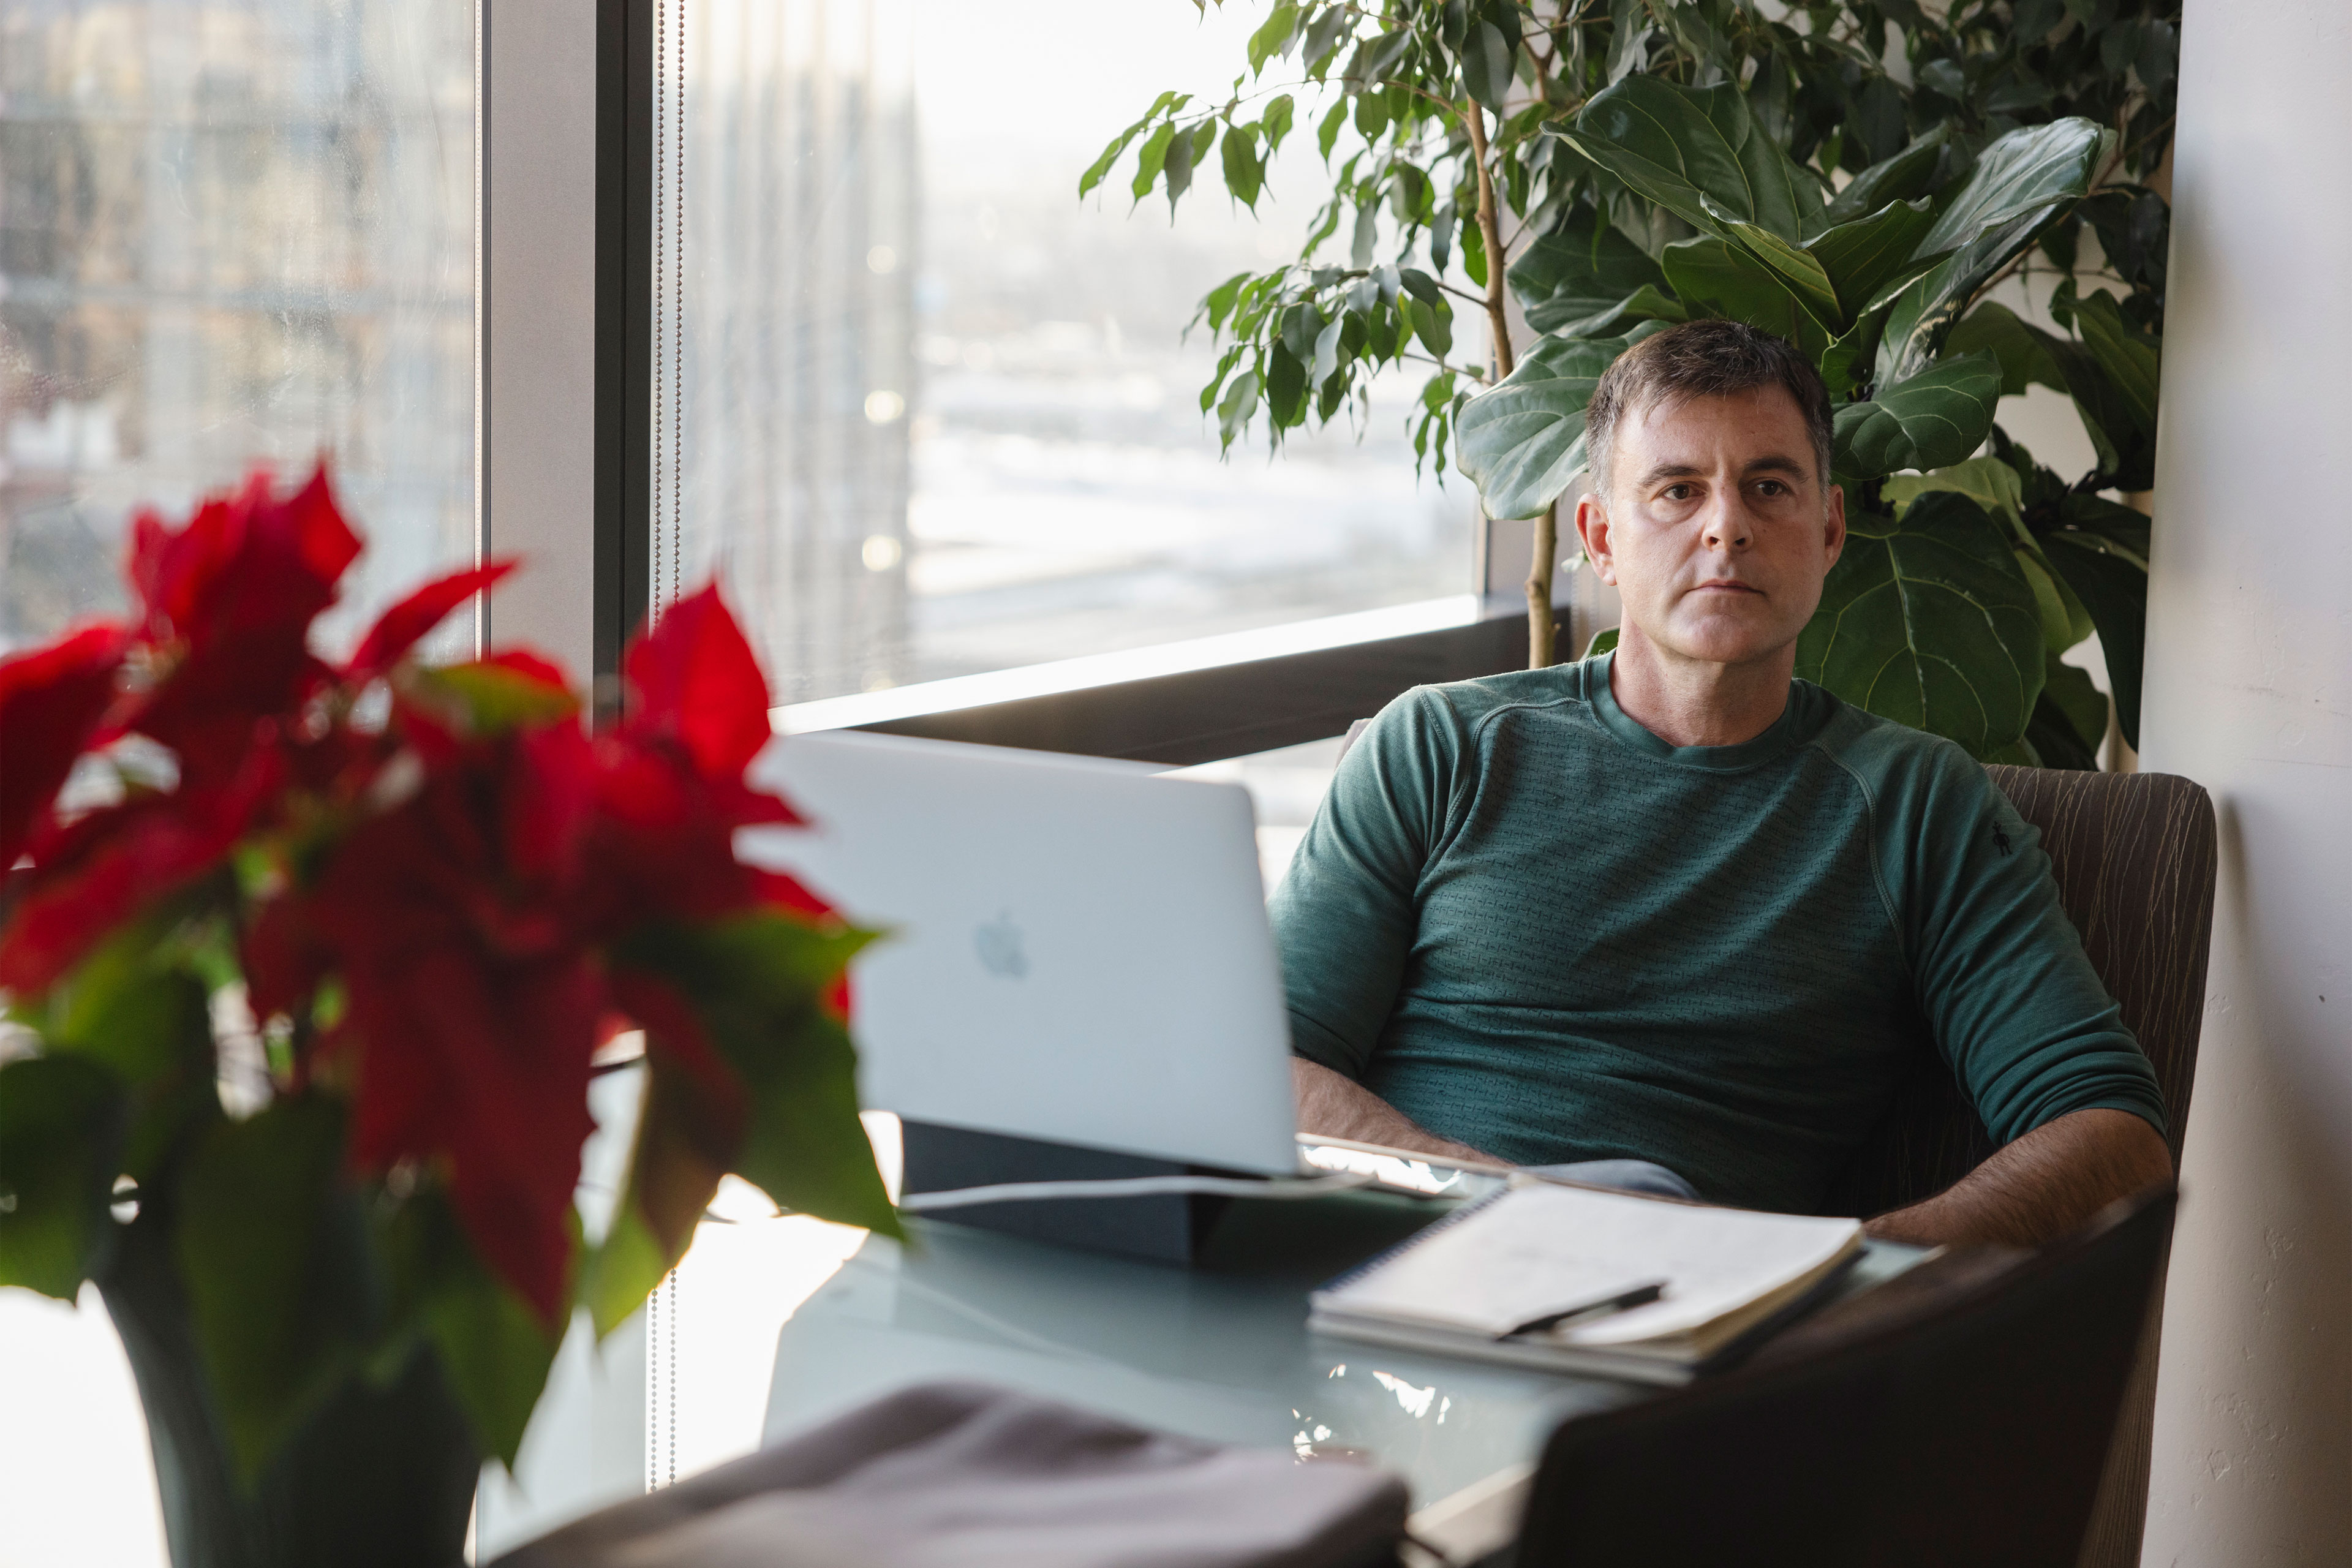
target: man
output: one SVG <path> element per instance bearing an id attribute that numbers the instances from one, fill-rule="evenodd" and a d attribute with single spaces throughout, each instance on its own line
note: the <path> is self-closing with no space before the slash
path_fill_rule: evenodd
<path id="1" fill-rule="evenodd" d="M 1622 355 L 1601 380 L 1586 414 L 1593 491 L 1578 504 L 1575 525 L 1595 574 L 1619 589 L 1625 615 L 1612 656 L 1406 693 L 1382 711 L 1349 752 L 1272 905 L 1291 1012 L 1302 1128 L 1450 1157 L 1584 1166 L 1591 1180 L 1621 1182 L 1627 1161 L 1707 1200 L 1792 1212 L 1815 1211 L 1920 1051 L 1940 1051 L 2002 1149 L 1944 1194 L 1873 1221 L 1873 1233 L 1911 1241 L 2034 1243 L 2070 1229 L 2108 1202 L 2171 1177 L 2158 1087 L 2065 918 L 2035 834 L 1958 746 L 1855 710 L 1793 675 L 1795 647 L 1845 540 L 1843 495 L 1829 482 L 1831 406 L 1814 368 L 1781 340 L 1737 323 L 1701 321 L 1659 333 Z"/>

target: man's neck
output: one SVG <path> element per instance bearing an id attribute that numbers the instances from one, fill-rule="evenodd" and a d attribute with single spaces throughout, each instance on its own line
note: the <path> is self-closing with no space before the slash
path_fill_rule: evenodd
<path id="1" fill-rule="evenodd" d="M 1793 643 L 1764 659 L 1734 665 L 1693 661 L 1667 654 L 1630 624 L 1624 626 L 1611 671 L 1611 690 L 1619 707 L 1643 727 L 1675 747 L 1736 745 L 1757 738 L 1780 719 L 1787 705 L 1795 657 Z"/>

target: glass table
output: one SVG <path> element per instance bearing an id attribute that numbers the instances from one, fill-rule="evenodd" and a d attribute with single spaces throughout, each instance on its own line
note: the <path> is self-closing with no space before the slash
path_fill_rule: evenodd
<path id="1" fill-rule="evenodd" d="M 984 1381 L 1209 1440 L 1292 1449 L 1303 1458 L 1359 1456 L 1400 1472 L 1412 1488 L 1417 1533 L 1465 1562 L 1507 1542 L 1516 1530 L 1526 1481 L 1549 1432 L 1566 1417 L 1653 1397 L 1660 1391 L 1609 1380 L 1526 1371 L 1359 1343 L 1307 1330 L 1307 1291 L 1439 1216 L 1457 1200 L 1356 1191 L 1307 1201 L 1236 1203 L 1212 1234 L 1205 1253 L 1192 1269 L 1074 1250 L 956 1225 L 911 1221 L 908 1245 L 870 1236 L 785 1323 L 779 1337 L 762 1437 L 772 1443 L 870 1399 L 918 1382 L 949 1379 Z M 1897 1273 L 1925 1254 L 1914 1247 L 1873 1244 L 1840 1289 L 1849 1295 Z"/>

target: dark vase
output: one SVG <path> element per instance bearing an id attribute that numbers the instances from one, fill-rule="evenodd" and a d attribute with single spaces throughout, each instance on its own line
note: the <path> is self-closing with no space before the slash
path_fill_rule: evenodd
<path id="1" fill-rule="evenodd" d="M 186 1299 L 173 1261 L 165 1215 L 145 1213 L 116 1232 L 116 1247 L 97 1280 L 134 1373 L 148 1423 L 172 1563 L 182 1568 L 458 1568 L 481 1462 L 470 1427 L 446 1384 L 437 1355 L 421 1347 L 397 1379 L 381 1389 L 352 1378 L 304 1424 L 250 1489 L 240 1484 L 197 1353 Z"/>

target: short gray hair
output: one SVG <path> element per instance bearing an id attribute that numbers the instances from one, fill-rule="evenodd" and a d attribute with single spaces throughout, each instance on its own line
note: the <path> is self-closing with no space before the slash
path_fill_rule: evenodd
<path id="1" fill-rule="evenodd" d="M 1832 416 L 1827 389 L 1814 365 L 1785 339 L 1744 323 L 1727 320 L 1698 320 L 1654 334 L 1621 354 L 1603 374 L 1585 410 L 1588 468 L 1597 492 L 1609 497 L 1614 437 L 1627 414 L 1638 416 L 1659 405 L 1678 405 L 1695 398 L 1728 396 L 1760 387 L 1779 386 L 1789 394 L 1802 415 L 1812 444 L 1821 483 L 1828 485 L 1832 455 Z"/>

